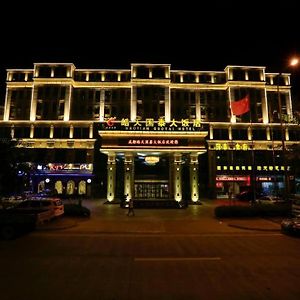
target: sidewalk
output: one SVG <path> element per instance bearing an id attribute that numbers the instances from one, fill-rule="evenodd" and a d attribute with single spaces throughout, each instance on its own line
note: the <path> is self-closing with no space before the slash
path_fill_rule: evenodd
<path id="1" fill-rule="evenodd" d="M 214 208 L 218 205 L 223 205 L 225 200 L 204 200 L 202 205 L 191 205 L 185 209 L 135 209 L 135 216 L 127 216 L 127 209 L 122 209 L 118 204 L 104 204 L 106 200 L 96 199 L 91 200 L 84 200 L 82 204 L 91 210 L 91 218 L 70 217 L 64 216 L 58 219 L 42 225 L 38 227 L 38 231 L 46 231 L 59 230 L 72 233 L 86 233 L 135 234 L 201 234 L 207 234 L 230 233 L 256 231 L 280 231 L 280 222 L 274 222 L 271 220 L 260 218 L 230 218 L 217 219 L 214 215 Z"/>

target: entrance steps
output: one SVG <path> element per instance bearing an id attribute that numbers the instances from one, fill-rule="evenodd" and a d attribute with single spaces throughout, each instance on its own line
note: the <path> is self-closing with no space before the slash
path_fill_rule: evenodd
<path id="1" fill-rule="evenodd" d="M 171 199 L 169 200 L 159 200 L 153 199 L 155 200 L 143 199 L 138 199 L 133 200 L 134 204 L 134 208 L 178 208 L 185 208 L 188 206 L 183 204 L 185 203 L 180 203 L 177 201 Z"/>

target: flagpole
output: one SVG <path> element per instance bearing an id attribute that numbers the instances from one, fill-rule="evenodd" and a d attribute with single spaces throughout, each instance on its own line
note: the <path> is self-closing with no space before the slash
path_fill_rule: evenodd
<path id="1" fill-rule="evenodd" d="M 247 95 L 243 98 L 241 100 L 235 101 L 234 102 L 230 101 L 231 114 L 236 116 L 239 115 L 239 116 L 248 112 L 250 112 L 250 127 L 252 146 L 251 154 L 252 162 L 252 170 L 250 178 L 251 178 L 251 185 L 253 192 L 253 200 L 251 201 L 255 202 L 256 200 L 256 186 L 255 165 L 256 165 L 255 161 L 254 148 L 254 144 L 252 130 L 252 120 L 250 100 L 249 94 L 247 92 Z M 232 161 L 233 159 L 233 152 L 232 154 Z"/>
<path id="2" fill-rule="evenodd" d="M 272 189 L 272 193 L 276 195 L 277 197 L 279 188 L 278 186 L 276 172 L 275 174 L 276 167 L 275 154 L 274 139 L 274 135 L 273 128 L 274 127 L 270 126 L 270 132 L 272 144 L 272 157 L 273 169 L 274 183 L 274 187 Z M 273 120 L 272 121 L 273 123 Z"/>
<path id="3" fill-rule="evenodd" d="M 250 122 L 251 142 L 251 153 L 252 171 L 251 178 L 252 178 L 251 182 L 252 186 L 253 196 L 252 204 L 254 204 L 256 201 L 256 165 L 254 147 L 253 133 L 252 118 L 251 107 L 251 103 L 249 100 L 249 104 Z"/>

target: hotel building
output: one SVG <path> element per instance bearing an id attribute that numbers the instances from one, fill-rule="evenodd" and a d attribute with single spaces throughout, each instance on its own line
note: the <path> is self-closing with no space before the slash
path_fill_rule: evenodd
<path id="1" fill-rule="evenodd" d="M 235 183 L 239 190 L 249 189 L 252 184 L 259 190 L 270 193 L 282 190 L 285 184 L 284 175 L 288 175 L 291 190 L 295 191 L 298 181 L 292 165 L 282 155 L 300 141 L 300 129 L 293 115 L 290 79 L 289 73 L 268 73 L 263 66 L 228 66 L 222 71 L 206 71 L 172 70 L 169 64 L 132 63 L 129 69 L 78 69 L 71 63 L 35 63 L 33 69 L 7 69 L 6 94 L 3 119 L 0 123 L 1 138 L 17 140 L 17 146 L 28 154 L 32 168 L 32 187 L 36 192 L 46 188 L 55 189 L 60 193 L 102 196 L 112 203 L 128 193 L 135 201 L 149 199 L 197 202 L 206 197 L 226 197 L 228 182 Z M 230 103 L 246 97 L 250 99 L 250 111 L 238 116 L 233 114 Z"/>

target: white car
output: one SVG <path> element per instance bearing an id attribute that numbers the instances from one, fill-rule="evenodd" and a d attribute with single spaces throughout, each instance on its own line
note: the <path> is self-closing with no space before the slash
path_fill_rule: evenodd
<path id="1" fill-rule="evenodd" d="M 60 198 L 44 198 L 32 197 L 31 199 L 27 200 L 24 201 L 17 206 L 17 208 L 31 209 L 34 208 L 41 208 L 46 209 L 50 211 L 51 215 L 50 219 L 60 216 L 64 214 L 64 206 Z"/>

